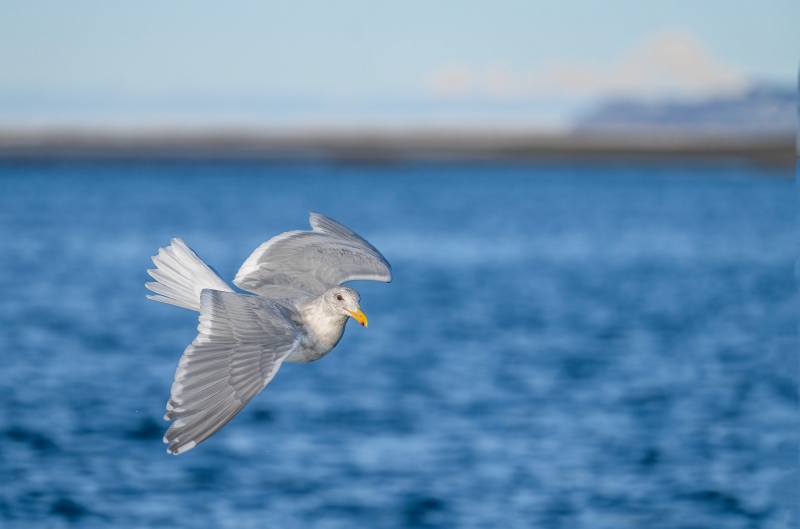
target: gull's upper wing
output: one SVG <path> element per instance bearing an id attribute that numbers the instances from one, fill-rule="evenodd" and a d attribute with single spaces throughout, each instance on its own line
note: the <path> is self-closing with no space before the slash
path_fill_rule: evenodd
<path id="1" fill-rule="evenodd" d="M 265 296 L 275 297 L 276 287 L 295 289 L 318 296 L 329 288 L 352 280 L 369 280 L 390 282 L 392 278 L 390 263 L 370 243 L 344 226 L 320 214 L 312 212 L 310 217 L 311 231 L 290 231 L 274 237 L 257 248 L 240 268 L 233 283 L 241 289 Z"/>
<path id="2" fill-rule="evenodd" d="M 200 297 L 199 333 L 191 345 L 186 348 L 177 368 L 165 419 L 174 421 L 164 436 L 164 442 L 169 443 L 167 451 L 176 455 L 192 448 L 216 432 L 237 414 L 274 377 L 282 363 L 301 343 L 301 335 L 293 323 L 288 310 L 269 299 L 237 293 L 203 290 Z"/>

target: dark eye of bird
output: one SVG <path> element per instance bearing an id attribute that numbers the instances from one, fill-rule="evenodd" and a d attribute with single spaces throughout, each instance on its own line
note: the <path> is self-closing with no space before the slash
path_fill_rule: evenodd
<path id="1" fill-rule="evenodd" d="M 342 295 L 340 294 L 336 296 L 336 297 L 338 301 L 342 301 L 343 299 Z"/>

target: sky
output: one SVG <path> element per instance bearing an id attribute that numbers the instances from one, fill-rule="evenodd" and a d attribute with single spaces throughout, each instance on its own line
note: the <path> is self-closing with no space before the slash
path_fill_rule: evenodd
<path id="1" fill-rule="evenodd" d="M 234 125 L 262 127 L 380 124 L 558 124 L 606 97 L 708 97 L 716 94 L 737 93 L 759 82 L 795 86 L 800 58 L 800 3 L 795 0 L 689 1 L 580 0 L 406 1 L 319 0 L 210 2 L 205 0 L 164 2 L 0 1 L 0 129 L 19 126 Z"/>

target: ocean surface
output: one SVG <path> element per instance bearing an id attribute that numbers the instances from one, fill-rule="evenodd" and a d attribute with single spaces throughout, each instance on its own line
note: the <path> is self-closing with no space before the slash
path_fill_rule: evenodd
<path id="1" fill-rule="evenodd" d="M 7 528 L 115 527 L 268 528 L 790 528 L 798 523 L 797 304 L 795 281 L 797 197 L 793 180 L 770 170 L 734 165 L 674 165 L 521 163 L 352 165 L 329 163 L 80 163 L 0 164 L 0 526 Z M 392 284 L 355 282 L 371 324 L 366 330 L 351 322 L 335 352 L 313 364 L 284 364 L 275 380 L 219 433 L 178 458 L 165 453 L 163 415 L 178 358 L 196 334 L 197 313 L 145 299 L 150 256 L 179 236 L 228 281 L 258 244 L 283 231 L 307 228 L 310 209 L 333 217 L 370 240 L 394 266 Z"/>

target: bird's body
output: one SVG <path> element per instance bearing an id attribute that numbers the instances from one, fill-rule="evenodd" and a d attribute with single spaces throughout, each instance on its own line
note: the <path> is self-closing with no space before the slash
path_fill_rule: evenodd
<path id="1" fill-rule="evenodd" d="M 359 297 L 355 290 L 345 287 L 337 287 L 326 291 L 323 295 L 305 302 L 298 307 L 299 317 L 292 321 L 301 333 L 302 341 L 299 347 L 287 357 L 285 361 L 302 363 L 316 361 L 328 354 L 338 343 L 343 335 L 346 323 L 350 316 L 335 310 L 329 300 L 341 291 L 347 295 L 356 298 L 356 306 Z"/>
<path id="2" fill-rule="evenodd" d="M 145 285 L 157 295 L 148 298 L 200 312 L 197 338 L 185 350 L 177 368 L 165 419 L 174 421 L 164 437 L 170 453 L 177 454 L 187 451 L 209 437 L 236 415 L 275 375 L 283 362 L 311 362 L 326 356 L 341 340 L 348 317 L 367 327 L 367 319 L 359 306 L 360 297 L 356 291 L 340 284 L 354 280 L 391 281 L 391 267 L 382 255 L 364 239 L 327 217 L 311 213 L 312 231 L 293 231 L 276 236 L 260 246 L 243 264 L 234 280 L 235 285 L 256 295 L 236 293 L 180 239 L 174 239 L 153 258 L 157 268 L 148 272 L 156 281 Z"/>

